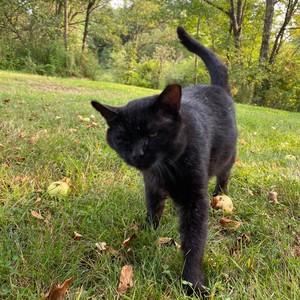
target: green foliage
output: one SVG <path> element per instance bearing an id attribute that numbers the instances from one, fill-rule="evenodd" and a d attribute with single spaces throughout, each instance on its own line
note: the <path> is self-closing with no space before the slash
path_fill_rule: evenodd
<path id="1" fill-rule="evenodd" d="M 156 88 L 163 88 L 166 83 L 177 82 L 185 86 L 198 82 L 207 83 L 209 79 L 204 66 L 197 67 L 193 57 L 177 42 L 176 28 L 180 23 L 199 41 L 213 50 L 228 65 L 232 90 L 237 102 L 266 106 L 296 111 L 300 111 L 299 82 L 299 29 L 300 19 L 299 9 L 295 11 L 291 21 L 292 26 L 286 26 L 284 38 L 281 42 L 279 53 L 275 56 L 275 60 L 264 65 L 260 60 L 260 49 L 264 24 L 265 6 L 264 1 L 238 1 L 246 4 L 241 26 L 242 32 L 238 46 L 232 28 L 231 14 L 226 13 L 231 9 L 230 2 L 237 9 L 236 1 L 212 1 L 182 0 L 174 1 L 138 0 L 124 1 L 120 6 L 110 6 L 111 1 L 97 0 L 91 12 L 86 50 L 82 52 L 82 43 L 87 5 L 87 1 L 69 1 L 68 36 L 68 45 L 67 49 L 64 39 L 64 1 L 33 1 L 3 0 L 1 4 L 0 21 L 0 69 L 20 70 L 34 74 L 85 77 L 138 86 Z M 282 24 L 288 1 L 276 1 L 272 34 L 270 38 L 270 53 L 274 43 L 276 35 Z"/>

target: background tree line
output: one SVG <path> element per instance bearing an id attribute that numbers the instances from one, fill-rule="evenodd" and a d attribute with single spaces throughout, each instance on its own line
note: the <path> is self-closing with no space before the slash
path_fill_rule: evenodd
<path id="1" fill-rule="evenodd" d="M 232 91 L 235 101 L 296 111 L 300 111 L 300 8 L 299 0 L 126 0 L 122 1 L 96 0 L 0 0 L 0 68 L 50 75 L 85 77 L 153 88 L 162 88 L 166 83 L 177 82 L 184 86 L 193 83 L 205 83 L 210 80 L 200 60 L 183 49 L 176 39 L 176 26 L 181 24 L 198 39 L 218 54 L 228 66 L 230 74 Z"/>

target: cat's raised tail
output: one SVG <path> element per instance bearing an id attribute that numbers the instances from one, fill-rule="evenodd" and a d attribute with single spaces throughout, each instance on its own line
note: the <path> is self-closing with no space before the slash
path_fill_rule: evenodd
<path id="1" fill-rule="evenodd" d="M 228 73 L 227 68 L 221 60 L 210 50 L 191 37 L 185 30 L 182 26 L 178 26 L 177 31 L 178 36 L 182 44 L 190 51 L 196 54 L 202 59 L 206 66 L 209 72 L 211 79 L 211 85 L 217 85 L 223 87 L 230 95 L 230 90 L 228 82 Z"/>

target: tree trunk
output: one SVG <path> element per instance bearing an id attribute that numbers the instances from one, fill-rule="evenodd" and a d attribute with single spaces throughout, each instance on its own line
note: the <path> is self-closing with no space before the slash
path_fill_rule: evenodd
<path id="1" fill-rule="evenodd" d="M 269 62 L 271 64 L 273 64 L 277 55 L 278 54 L 283 42 L 284 33 L 285 33 L 287 25 L 288 25 L 292 18 L 292 17 L 297 9 L 298 0 L 289 0 L 288 2 L 284 21 L 281 27 L 276 36 L 275 40 L 270 57 Z"/>
<path id="2" fill-rule="evenodd" d="M 91 12 L 94 5 L 96 1 L 97 0 L 89 0 L 89 2 L 86 11 L 86 15 L 84 29 L 82 43 L 82 50 L 83 52 L 86 48 L 87 39 L 88 33 L 88 29 L 90 17 Z"/>
<path id="3" fill-rule="evenodd" d="M 64 0 L 64 40 L 65 48 L 68 49 L 68 0 Z"/>
<path id="4" fill-rule="evenodd" d="M 262 41 L 261 45 L 260 52 L 259 60 L 261 64 L 263 64 L 268 60 L 270 41 L 272 27 L 275 4 L 275 0 L 266 0 L 266 8 L 264 21 L 264 25 L 262 37 Z"/>
<path id="5" fill-rule="evenodd" d="M 234 0 L 230 0 L 230 10 L 227 10 L 221 6 L 211 2 L 210 0 L 204 0 L 206 3 L 216 8 L 224 13 L 229 17 L 230 21 L 230 32 L 234 31 L 233 32 L 234 40 L 234 45 L 237 51 L 239 52 L 241 45 L 242 27 L 246 9 L 247 3 L 248 0 L 237 0 L 236 2 L 236 6 Z"/>

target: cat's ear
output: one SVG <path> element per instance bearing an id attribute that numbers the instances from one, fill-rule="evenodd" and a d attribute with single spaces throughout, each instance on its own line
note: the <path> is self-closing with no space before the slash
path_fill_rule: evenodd
<path id="1" fill-rule="evenodd" d="M 155 100 L 155 105 L 158 105 L 163 108 L 166 109 L 171 112 L 178 112 L 180 108 L 181 98 L 182 93 L 181 90 L 181 86 L 177 84 L 169 84 L 158 97 L 156 101 Z"/>
<path id="2" fill-rule="evenodd" d="M 112 121 L 117 117 L 117 113 L 116 108 L 111 107 L 111 106 L 100 104 L 99 102 L 95 101 L 91 101 L 91 105 L 98 111 L 100 112 L 102 116 L 107 120 L 105 121 Z"/>

